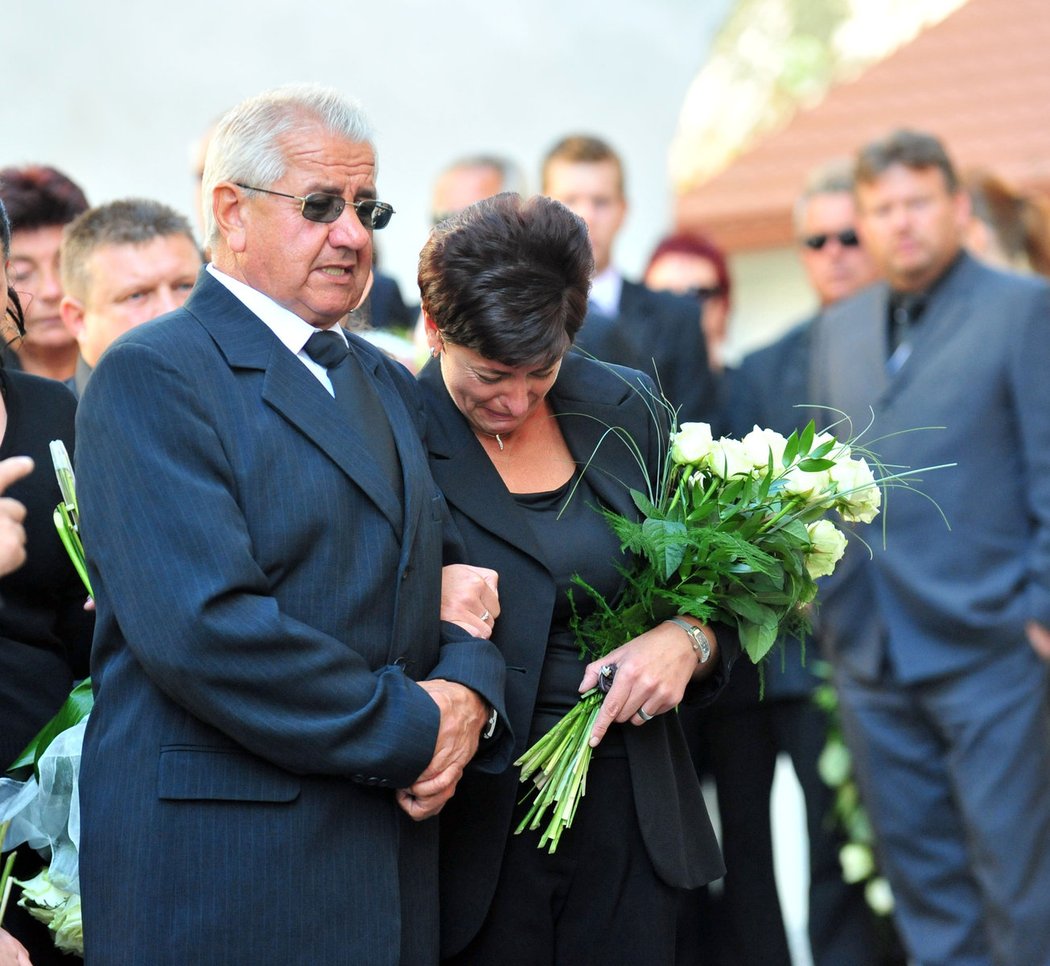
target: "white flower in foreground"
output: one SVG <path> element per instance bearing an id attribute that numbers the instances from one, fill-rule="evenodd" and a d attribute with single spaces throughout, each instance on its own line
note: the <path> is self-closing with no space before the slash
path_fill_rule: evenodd
<path id="1" fill-rule="evenodd" d="M 55 944 L 61 951 L 83 955 L 83 930 L 81 908 L 81 896 L 73 894 L 69 896 L 68 901 L 57 911 L 50 927 L 52 931 Z"/>
<path id="2" fill-rule="evenodd" d="M 782 486 L 785 493 L 810 501 L 821 495 L 829 487 L 830 481 L 829 470 L 822 470 L 808 471 L 803 469 L 796 463 L 784 474 Z"/>
<path id="3" fill-rule="evenodd" d="M 38 875 L 28 880 L 14 880 L 22 889 L 22 896 L 18 903 L 29 912 L 33 917 L 46 924 L 50 924 L 56 912 L 66 901 L 71 894 L 51 884 L 47 869 L 43 869 Z"/>
<path id="4" fill-rule="evenodd" d="M 756 425 L 753 430 L 743 437 L 742 442 L 755 468 L 763 469 L 768 466 L 771 454 L 774 468 L 779 468 L 782 464 L 782 460 L 786 445 L 786 438 L 781 434 L 769 429 L 763 429 Z"/>
<path id="5" fill-rule="evenodd" d="M 884 916 L 891 914 L 894 907 L 894 898 L 888 882 L 883 877 L 876 877 L 869 882 L 865 888 L 865 898 L 869 906 L 877 915 Z"/>
<path id="6" fill-rule="evenodd" d="M 831 574 L 844 553 L 847 543 L 846 537 L 830 520 L 822 519 L 806 526 L 813 548 L 806 554 L 805 561 L 807 572 L 814 579 Z"/>
<path id="7" fill-rule="evenodd" d="M 840 849 L 839 859 L 843 872 L 843 878 L 848 883 L 855 883 L 862 882 L 871 875 L 875 870 L 874 858 L 871 850 L 868 846 L 857 843 L 848 843 Z"/>
<path id="8" fill-rule="evenodd" d="M 824 458 L 830 459 L 839 462 L 847 460 L 851 457 L 851 448 L 848 444 L 839 442 L 833 435 L 825 432 L 820 432 L 815 435 L 811 451 L 816 449 L 822 445 L 829 442 L 834 444 L 829 450 Z"/>
<path id="9" fill-rule="evenodd" d="M 747 450 L 741 441 L 723 437 L 713 444 L 708 460 L 709 466 L 713 474 L 724 479 L 729 479 L 736 476 L 750 476 L 754 467 Z"/>
<path id="10" fill-rule="evenodd" d="M 674 434 L 671 451 L 671 455 L 674 462 L 678 465 L 699 463 L 708 455 L 712 447 L 713 439 L 710 424 L 701 422 L 687 422 L 682 424 L 679 431 Z"/>
<path id="11" fill-rule="evenodd" d="M 865 459 L 857 458 L 838 463 L 829 471 L 831 480 L 836 486 L 841 498 L 837 506 L 843 518 L 850 522 L 870 523 L 878 513 L 881 503 L 881 492 Z"/>

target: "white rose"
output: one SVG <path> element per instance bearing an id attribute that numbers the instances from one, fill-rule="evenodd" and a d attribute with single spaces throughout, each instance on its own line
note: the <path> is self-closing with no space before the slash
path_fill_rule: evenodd
<path id="1" fill-rule="evenodd" d="M 809 471 L 801 469 L 797 464 L 791 467 L 783 478 L 783 491 L 788 494 L 796 496 L 808 501 L 813 500 L 825 491 L 830 483 L 829 471 L 825 470 Z"/>
<path id="2" fill-rule="evenodd" d="M 881 503 L 881 490 L 875 482 L 871 469 L 863 458 L 840 461 L 829 472 L 831 481 L 836 485 L 840 497 L 837 507 L 843 518 L 850 522 L 870 523 L 878 513 Z"/>
<path id="3" fill-rule="evenodd" d="M 837 461 L 848 460 L 851 456 L 851 447 L 847 444 L 841 443 L 831 434 L 824 432 L 820 432 L 815 435 L 811 452 L 829 441 L 834 444 L 823 458 L 831 459 Z"/>
<path id="4" fill-rule="evenodd" d="M 84 951 L 81 900 L 80 895 L 71 895 L 64 905 L 57 911 L 54 919 L 51 924 L 55 945 L 64 952 L 71 953 L 82 956 Z"/>
<path id="5" fill-rule="evenodd" d="M 741 441 L 726 437 L 722 437 L 713 444 L 708 460 L 708 464 L 713 474 L 725 479 L 737 476 L 746 476 L 751 474 L 754 468 L 752 462 L 744 445 Z"/>
<path id="6" fill-rule="evenodd" d="M 845 552 L 847 541 L 843 533 L 829 520 L 822 519 L 806 526 L 812 547 L 805 557 L 805 565 L 810 577 L 815 578 L 830 575 Z"/>
<path id="7" fill-rule="evenodd" d="M 713 440 L 710 424 L 701 422 L 687 422 L 682 424 L 679 431 L 675 433 L 672 442 L 671 456 L 674 462 L 680 465 L 687 464 L 696 464 L 702 461 L 711 451 Z"/>
<path id="8" fill-rule="evenodd" d="M 840 848 L 839 859 L 843 872 L 843 879 L 848 883 L 856 883 L 864 881 L 875 871 L 874 859 L 871 850 L 868 846 L 857 843 L 849 843 Z"/>
<path id="9" fill-rule="evenodd" d="M 865 898 L 869 907 L 878 915 L 886 916 L 893 912 L 894 904 L 894 898 L 888 882 L 883 877 L 876 877 L 869 882 L 865 888 Z"/>
<path id="10" fill-rule="evenodd" d="M 759 428 L 756 424 L 753 430 L 743 437 L 742 442 L 754 466 L 759 469 L 764 469 L 768 466 L 771 454 L 774 467 L 779 468 L 782 464 L 782 459 L 787 441 L 784 436 L 772 430 Z"/>

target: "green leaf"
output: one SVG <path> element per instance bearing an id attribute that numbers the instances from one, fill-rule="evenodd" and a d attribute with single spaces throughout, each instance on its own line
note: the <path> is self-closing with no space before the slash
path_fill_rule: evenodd
<path id="1" fill-rule="evenodd" d="M 757 665 L 768 653 L 775 643 L 777 635 L 777 629 L 775 624 L 771 627 L 761 624 L 757 624 L 743 621 L 738 624 L 741 646 L 752 662 Z"/>
<path id="2" fill-rule="evenodd" d="M 12 777 L 24 781 L 36 772 L 39 759 L 57 735 L 79 723 L 90 712 L 93 705 L 93 696 L 89 677 L 75 687 L 54 717 L 42 728 L 8 769 L 8 774 Z"/>
<path id="3" fill-rule="evenodd" d="M 683 559 L 685 550 L 683 542 L 687 529 L 684 523 L 649 518 L 643 522 L 642 529 L 647 541 L 646 553 L 660 569 L 662 579 L 666 580 L 677 570 Z"/>
<path id="4" fill-rule="evenodd" d="M 644 517 L 650 517 L 658 514 L 658 510 L 648 498 L 638 490 L 630 489 L 629 493 L 635 505 Z"/>
<path id="5" fill-rule="evenodd" d="M 801 460 L 798 465 L 799 469 L 805 472 L 820 472 L 830 469 L 836 465 L 834 460 L 820 458 L 808 457 Z"/>
<path id="6" fill-rule="evenodd" d="M 798 451 L 800 455 L 804 457 L 809 455 L 812 448 L 815 435 L 815 423 L 811 419 L 804 428 L 799 438 L 799 446 Z"/>
<path id="7" fill-rule="evenodd" d="M 735 595 L 726 600 L 725 605 L 728 609 L 744 618 L 748 623 L 758 626 L 776 626 L 776 620 L 770 609 L 748 595 Z"/>

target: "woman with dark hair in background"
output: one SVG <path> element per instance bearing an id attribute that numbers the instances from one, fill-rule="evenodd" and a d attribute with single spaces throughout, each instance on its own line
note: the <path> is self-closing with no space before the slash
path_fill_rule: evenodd
<path id="1" fill-rule="evenodd" d="M 61 496 L 52 467 L 49 442 L 59 438 L 73 455 L 75 398 L 60 382 L 0 366 L 0 459 L 15 455 L 32 457 L 36 468 L 26 477 L 13 483 L 5 495 L 25 504 L 26 564 L 0 580 L 0 772 L 8 767 L 42 726 L 56 713 L 77 679 L 87 676 L 94 615 L 84 610 L 86 592 L 59 538 L 52 517 Z M 4 926 L 27 947 L 36 966 L 69 961 L 53 947 L 48 930 L 13 903 L 7 909 Z M 18 296 L 8 284 L 6 269 L 11 248 L 11 233 L 4 206 L 0 202 L 0 240 L 3 256 L 0 283 L 6 295 L 8 324 L 21 333 L 24 324 Z M 40 871 L 41 858 L 29 849 L 16 862 L 15 876 L 28 879 Z"/>
<path id="2" fill-rule="evenodd" d="M 721 372 L 725 364 L 723 347 L 728 334 L 728 320 L 731 303 L 731 281 L 725 254 L 709 239 L 701 235 L 680 233 L 669 236 L 660 242 L 651 255 L 644 278 L 647 287 L 693 297 L 701 301 L 701 329 L 712 371 Z"/>
<path id="3" fill-rule="evenodd" d="M 23 167 L 9 167 L 0 171 L 0 200 L 6 205 L 11 232 L 9 282 L 20 293 L 24 319 L 24 332 L 8 332 L 5 341 L 10 341 L 16 357 L 15 366 L 33 374 L 64 381 L 74 374 L 78 351 L 77 342 L 59 318 L 59 304 L 63 295 L 59 271 L 59 251 L 63 227 L 89 207 L 82 190 L 65 175 L 52 167 L 32 165 Z M 13 360 L 9 352 L 6 357 L 10 366 Z"/>
<path id="4" fill-rule="evenodd" d="M 450 538 L 463 562 L 497 571 L 501 612 L 491 634 L 508 664 L 506 706 L 518 756 L 596 683 L 602 663 L 619 665 L 593 735 L 600 738 L 587 779 L 587 793 L 554 855 L 537 847 L 538 833 L 513 834 L 525 811 L 516 767 L 496 776 L 467 772 L 441 816 L 442 953 L 448 963 L 548 966 L 553 963 L 665 966 L 674 962 L 677 893 L 722 875 L 721 859 L 675 710 L 688 689 L 700 699 L 715 695 L 724 683 L 737 646 L 730 633 L 702 627 L 710 652 L 694 641 L 696 621 L 661 623 L 600 660 L 585 662 L 571 631 L 570 587 L 577 573 L 615 606 L 627 558 L 597 507 L 636 515 L 627 486 L 645 491 L 666 445 L 666 431 L 646 405 L 653 384 L 640 372 L 599 363 L 569 350 L 586 311 L 592 260 L 585 224 L 553 199 L 503 194 L 474 205 L 436 226 L 420 256 L 419 281 L 432 359 L 419 376 L 427 403 L 430 467 L 449 504 L 455 526 Z M 572 599 L 581 615 L 594 607 L 587 594 L 577 592 Z"/>

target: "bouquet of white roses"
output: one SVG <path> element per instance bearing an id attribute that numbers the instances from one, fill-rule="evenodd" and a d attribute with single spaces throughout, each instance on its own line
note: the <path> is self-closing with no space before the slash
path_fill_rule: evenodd
<path id="1" fill-rule="evenodd" d="M 878 514 L 882 497 L 880 484 L 897 477 L 874 478 L 869 454 L 816 429 L 813 423 L 787 437 L 757 426 L 742 439 L 714 439 L 707 423 L 686 423 L 674 434 L 653 493 L 630 492 L 641 517 L 640 521 L 602 511 L 624 547 L 634 554 L 635 567 L 623 571 L 626 589 L 614 608 L 582 580 L 576 582 L 595 600 L 595 612 L 573 622 L 584 656 L 597 659 L 670 617 L 681 614 L 736 627 L 744 651 L 757 665 L 782 633 L 805 630 L 805 606 L 816 597 L 816 578 L 830 574 L 846 548 L 846 536 L 826 515 L 834 509 L 844 521 L 869 523 Z M 588 740 L 604 694 L 597 687 L 585 693 L 576 707 L 519 759 L 521 782 L 532 781 L 535 798 L 517 833 L 546 824 L 538 845 L 554 851 L 584 792 L 591 751 Z"/>

